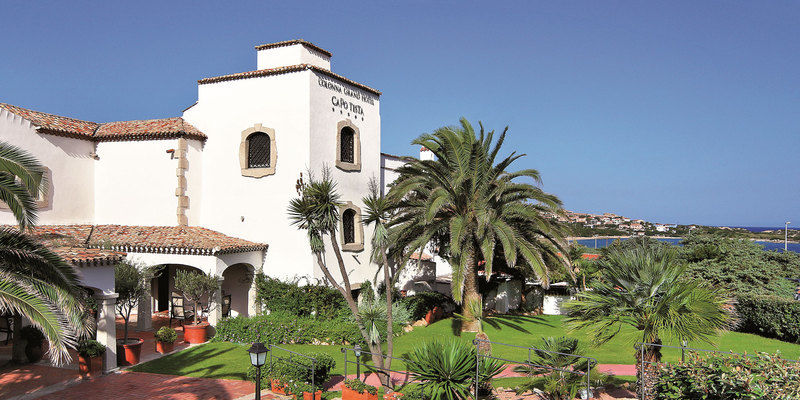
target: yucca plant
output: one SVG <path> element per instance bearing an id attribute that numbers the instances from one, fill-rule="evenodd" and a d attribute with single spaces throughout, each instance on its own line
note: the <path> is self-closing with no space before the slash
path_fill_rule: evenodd
<path id="1" fill-rule="evenodd" d="M 518 394 L 536 389 L 540 390 L 545 398 L 549 400 L 569 400 L 575 398 L 581 388 L 585 388 L 587 380 L 585 375 L 581 374 L 590 371 L 590 380 L 596 380 L 602 378 L 593 370 L 595 363 L 586 358 L 579 357 L 584 354 L 584 350 L 577 339 L 562 336 L 544 338 L 534 351 L 536 357 L 529 362 L 532 364 L 515 367 L 515 372 L 524 373 L 531 379 L 517 387 Z"/>
<path id="2" fill-rule="evenodd" d="M 433 400 L 458 400 L 471 398 L 471 391 L 475 384 L 476 362 L 475 348 L 467 343 L 459 341 L 442 342 L 438 341 L 431 341 L 417 348 L 406 357 L 408 361 L 407 366 L 415 380 L 419 381 L 426 398 Z M 481 375 L 481 385 L 497 375 L 502 369 L 502 365 L 499 361 L 492 359 L 482 359 L 479 371 Z"/>

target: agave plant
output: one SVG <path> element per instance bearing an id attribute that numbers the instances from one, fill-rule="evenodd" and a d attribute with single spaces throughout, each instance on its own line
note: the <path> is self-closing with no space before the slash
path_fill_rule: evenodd
<path id="1" fill-rule="evenodd" d="M 431 341 L 417 348 L 406 357 L 408 361 L 408 369 L 416 380 L 420 381 L 420 385 L 426 397 L 432 400 L 458 400 L 471 398 L 471 390 L 475 385 L 476 357 L 475 348 L 467 343 L 459 341 L 442 342 L 438 341 Z M 499 361 L 492 359 L 482 359 L 479 371 L 481 378 L 478 386 L 483 386 L 502 370 L 502 365 Z"/>

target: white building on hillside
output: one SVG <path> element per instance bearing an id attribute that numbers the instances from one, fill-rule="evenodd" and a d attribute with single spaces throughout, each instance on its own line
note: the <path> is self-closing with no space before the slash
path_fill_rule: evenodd
<path id="1" fill-rule="evenodd" d="M 256 70 L 198 80 L 198 101 L 176 118 L 98 123 L 54 115 L 0 103 L 0 139 L 30 152 L 48 168 L 49 194 L 40 201 L 40 224 L 36 234 L 79 267 L 85 283 L 102 302 L 99 339 L 107 344 L 106 371 L 116 366 L 113 326 L 113 264 L 125 257 L 150 265 L 166 265 L 168 273 L 152 280 L 150 302 L 140 305 L 139 328 L 148 329 L 150 312 L 169 310 L 176 269 L 193 268 L 222 277 L 222 291 L 215 297 L 231 299 L 230 315 L 254 313 L 253 272 L 260 270 L 271 276 L 324 278 L 309 250 L 306 234 L 290 224 L 287 209 L 290 199 L 297 197 L 298 180 L 308 180 L 308 170 L 318 174 L 329 167 L 345 206 L 341 210 L 339 238 L 350 280 L 356 283 L 373 278 L 376 267 L 369 262 L 371 229 L 360 224 L 362 202 L 371 178 L 379 179 L 383 187 L 396 178 L 390 172 L 402 162 L 396 157 L 381 154 L 380 91 L 331 72 L 331 53 L 306 41 L 294 40 L 258 46 Z M 14 225 L 14 218 L 8 210 L 0 210 L 0 223 Z M 213 308 L 208 320 L 213 324 L 221 317 L 221 307 Z"/>

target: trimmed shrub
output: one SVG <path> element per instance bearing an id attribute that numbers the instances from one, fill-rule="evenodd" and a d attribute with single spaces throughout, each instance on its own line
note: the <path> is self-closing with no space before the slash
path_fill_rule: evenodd
<path id="1" fill-rule="evenodd" d="M 739 320 L 738 330 L 759 335 L 796 343 L 800 343 L 800 306 L 800 302 L 794 300 L 776 296 L 739 296 L 736 308 Z"/>
<path id="2" fill-rule="evenodd" d="M 76 349 L 79 355 L 86 358 L 91 358 L 100 356 L 105 353 L 106 349 L 101 343 L 95 340 L 84 340 L 80 341 Z"/>
<path id="3" fill-rule="evenodd" d="M 269 381 L 274 379 L 287 384 L 295 382 L 300 382 L 308 384 L 312 383 L 312 362 L 310 359 L 293 354 L 288 354 L 284 355 L 273 355 L 272 364 L 268 364 L 263 367 L 262 374 L 262 387 L 268 387 Z M 320 389 L 324 383 L 330 379 L 330 373 L 336 364 L 334 360 L 330 355 L 322 353 L 308 353 L 307 355 L 315 359 L 313 375 L 313 380 L 317 389 Z M 251 365 L 248 369 L 247 376 L 249 380 L 255 382 L 256 372 L 256 368 Z"/>
<path id="4" fill-rule="evenodd" d="M 722 400 L 756 400 L 795 399 L 800 398 L 800 363 L 787 361 L 772 355 L 761 354 L 755 357 L 716 355 L 705 357 L 691 355 L 685 364 L 662 365 L 656 387 L 654 400 L 689 399 Z"/>
<path id="5" fill-rule="evenodd" d="M 257 301 L 263 308 L 273 313 L 278 312 L 283 312 L 301 316 L 316 316 L 322 318 L 333 318 L 340 314 L 342 310 L 346 310 L 347 306 L 343 296 L 335 289 L 321 284 L 300 286 L 297 281 L 287 282 L 261 274 L 256 274 Z"/>
<path id="6" fill-rule="evenodd" d="M 212 340 L 216 342 L 225 341 L 237 343 L 249 343 L 256 342 L 278 344 L 318 344 L 322 342 L 330 344 L 362 344 L 363 340 L 356 324 L 346 318 L 326 319 L 299 316 L 284 312 L 274 312 L 268 315 L 259 315 L 252 317 L 239 316 L 222 320 L 216 327 L 216 333 Z"/>
<path id="7" fill-rule="evenodd" d="M 450 297 L 437 292 L 419 292 L 414 295 L 399 299 L 406 307 L 409 311 L 411 320 L 416 321 L 424 318 L 427 312 L 438 306 L 446 310 L 452 310 L 458 308 Z"/>
<path id="8" fill-rule="evenodd" d="M 176 330 L 165 326 L 160 328 L 154 335 L 155 340 L 162 343 L 174 343 L 177 339 L 177 334 Z"/>
<path id="9" fill-rule="evenodd" d="M 361 394 L 368 393 L 373 395 L 377 394 L 377 388 L 373 386 L 367 384 L 359 380 L 353 379 L 349 379 L 344 381 L 344 386 Z"/>

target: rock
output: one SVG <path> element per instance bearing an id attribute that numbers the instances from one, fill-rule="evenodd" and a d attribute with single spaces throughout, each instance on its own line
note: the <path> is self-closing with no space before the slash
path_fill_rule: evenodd
<path id="1" fill-rule="evenodd" d="M 421 319 L 421 320 L 416 321 L 411 325 L 414 327 L 422 326 L 423 327 L 428 325 L 427 321 L 425 319 Z"/>
<path id="2" fill-rule="evenodd" d="M 407 325 L 403 327 L 403 329 L 405 332 L 409 332 L 413 331 L 414 327 L 415 326 L 409 325 Z"/>

